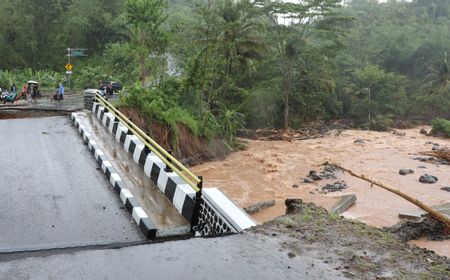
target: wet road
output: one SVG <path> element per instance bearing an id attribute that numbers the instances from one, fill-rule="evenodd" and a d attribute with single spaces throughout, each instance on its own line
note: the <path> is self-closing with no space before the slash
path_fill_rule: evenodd
<path id="1" fill-rule="evenodd" d="M 29 100 L 29 101 L 22 99 L 17 101 L 13 104 L 9 103 L 6 104 L 0 103 L 0 110 L 12 109 L 33 110 L 41 110 L 64 111 L 72 111 L 79 110 L 83 109 L 84 96 L 84 92 L 67 92 L 64 97 L 64 101 L 54 101 L 50 98 L 52 94 L 48 93 L 41 97 L 35 100 Z"/>
<path id="2" fill-rule="evenodd" d="M 169 200 L 156 186 L 144 172 L 142 168 L 137 165 L 134 161 L 131 154 L 126 151 L 120 143 L 118 143 L 105 127 L 100 123 L 96 117 L 89 113 L 78 115 L 81 120 L 88 130 L 93 138 L 104 153 L 115 169 L 119 172 L 120 176 L 146 213 L 154 223 L 158 229 L 164 229 L 184 227 L 189 227 L 189 222 L 180 214 Z"/>
<path id="3" fill-rule="evenodd" d="M 307 251 L 301 256 L 289 256 L 287 251 L 282 248 L 282 239 L 258 234 L 247 233 L 245 234 L 219 238 L 199 238 L 148 245 L 136 246 L 112 250 L 97 250 L 50 256 L 32 258 L 0 263 L 0 279 L 81 279 L 144 279 L 259 279 L 346 279 L 341 272 L 334 270 L 335 264 L 325 263 L 317 258 L 316 253 Z"/>
<path id="4" fill-rule="evenodd" d="M 101 172 L 78 134 L 67 117 L 41 118 L 13 120 L 0 120 L 0 240 L 0 252 L 7 252 L 93 245 L 102 244 L 140 241 L 145 239 Z"/>

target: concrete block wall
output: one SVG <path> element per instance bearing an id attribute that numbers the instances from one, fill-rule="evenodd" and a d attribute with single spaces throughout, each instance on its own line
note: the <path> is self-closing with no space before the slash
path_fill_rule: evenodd
<path id="1" fill-rule="evenodd" d="M 126 126 L 116 119 L 112 113 L 106 112 L 104 107 L 99 102 L 94 102 L 92 108 L 92 112 L 103 125 L 124 148 L 128 152 L 132 155 L 133 159 L 140 167 L 144 169 L 145 174 L 151 179 L 173 204 L 178 211 L 189 221 L 195 220 L 194 214 L 196 210 L 195 192 L 177 173 L 166 171 L 166 164 L 156 155 L 150 152 L 149 150 L 139 138 L 131 133 Z M 241 209 L 238 207 L 217 188 L 203 189 L 203 198 L 199 205 L 199 209 L 198 225 L 195 227 L 196 231 L 202 235 L 218 235 L 243 232 L 243 230 L 256 225 L 254 221 Z"/>

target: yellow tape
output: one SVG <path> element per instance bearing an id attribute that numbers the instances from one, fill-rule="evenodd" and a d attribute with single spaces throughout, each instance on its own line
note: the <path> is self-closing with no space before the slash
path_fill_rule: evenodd
<path id="1" fill-rule="evenodd" d="M 118 110 L 100 95 L 96 94 L 97 101 L 110 111 L 115 117 L 122 121 L 123 124 L 130 130 L 156 155 L 168 166 L 185 181 L 198 193 L 199 189 L 197 185 L 201 180 L 186 167 L 170 154 L 155 141 L 146 134 Z"/>

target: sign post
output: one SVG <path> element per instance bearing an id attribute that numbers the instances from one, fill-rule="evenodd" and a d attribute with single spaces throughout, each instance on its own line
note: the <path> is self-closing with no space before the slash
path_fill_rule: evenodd
<path id="1" fill-rule="evenodd" d="M 87 49 L 74 49 L 68 48 L 67 51 L 68 61 L 66 65 L 65 64 L 66 73 L 68 76 L 69 89 L 70 87 L 71 89 L 71 76 L 73 73 L 73 66 L 71 63 L 71 57 L 84 57 L 88 56 L 87 53 Z"/>
<path id="2" fill-rule="evenodd" d="M 71 49 L 69 48 L 67 49 L 68 53 L 68 62 L 66 66 L 66 70 L 67 69 L 67 65 L 71 65 L 70 56 L 71 58 Z M 68 78 L 69 88 L 71 88 L 71 74 L 68 74 Z M 67 75 L 67 72 L 66 73 Z"/>

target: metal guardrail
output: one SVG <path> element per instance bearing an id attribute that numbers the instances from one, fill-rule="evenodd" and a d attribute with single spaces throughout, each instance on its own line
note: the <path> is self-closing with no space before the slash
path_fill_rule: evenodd
<path id="1" fill-rule="evenodd" d="M 138 127 L 103 97 L 97 93 L 94 99 L 101 104 L 118 119 L 144 143 L 150 150 L 152 152 L 156 155 L 172 170 L 177 174 L 198 193 L 201 189 L 202 185 L 202 180 L 194 174 L 186 167 L 181 163 Z"/>

